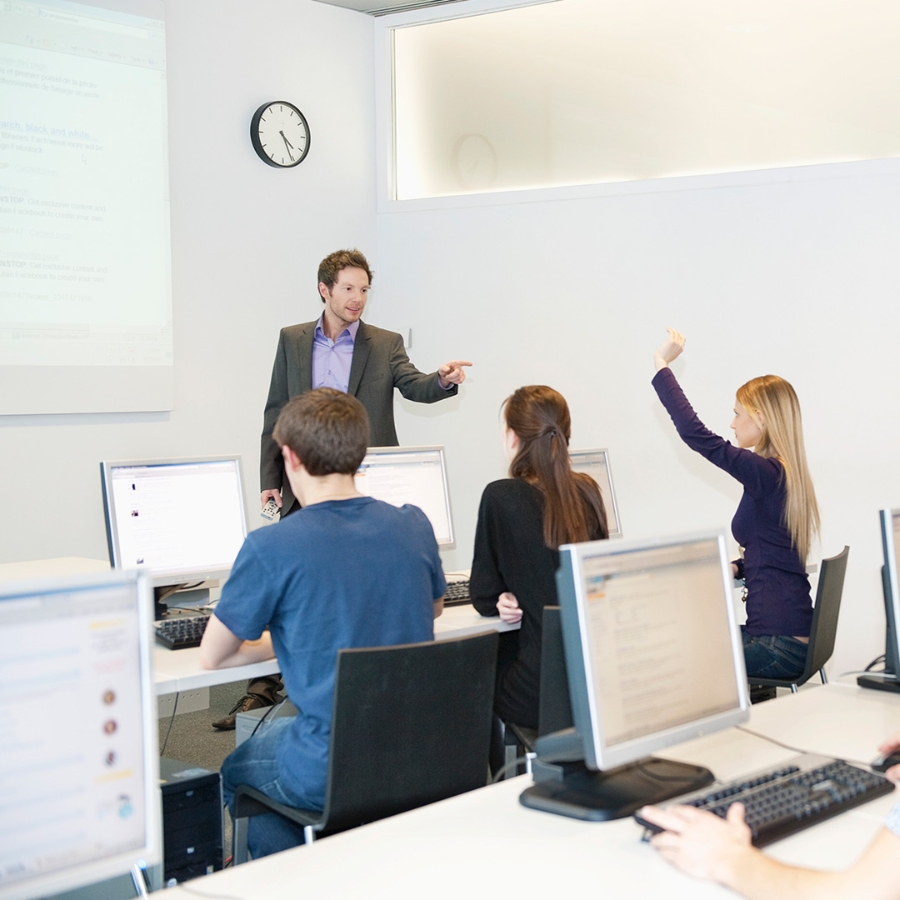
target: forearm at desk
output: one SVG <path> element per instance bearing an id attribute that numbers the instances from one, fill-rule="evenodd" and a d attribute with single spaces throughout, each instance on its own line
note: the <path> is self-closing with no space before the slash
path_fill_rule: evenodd
<path id="1" fill-rule="evenodd" d="M 203 669 L 220 669 L 270 660 L 275 657 L 270 635 L 267 630 L 257 641 L 243 641 L 232 632 L 213 614 L 208 622 L 200 647 L 199 660 Z"/>
<path id="2" fill-rule="evenodd" d="M 484 617 L 495 617 L 500 616 L 497 607 L 497 597 L 492 599 L 478 598 L 472 598 L 472 604 L 479 614 Z"/>
<path id="3" fill-rule="evenodd" d="M 776 861 L 751 848 L 729 861 L 718 879 L 721 883 L 751 900 L 772 900 L 783 897 L 793 900 L 893 900 L 900 898 L 900 880 L 896 877 L 900 867 L 900 839 L 884 828 L 864 855 L 849 870 L 838 872 L 826 872 L 789 866 Z"/>

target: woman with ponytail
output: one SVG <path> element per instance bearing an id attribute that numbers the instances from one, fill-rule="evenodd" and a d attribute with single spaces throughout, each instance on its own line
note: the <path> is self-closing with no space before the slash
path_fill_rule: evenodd
<path id="1" fill-rule="evenodd" d="M 483 492 L 476 531 L 470 589 L 474 605 L 482 615 L 499 615 L 507 623 L 521 622 L 515 658 L 500 661 L 494 708 L 503 721 L 532 729 L 538 729 L 541 639 L 543 607 L 557 604 L 555 573 L 559 564 L 559 545 L 609 537 L 600 488 L 587 474 L 572 472 L 568 451 L 572 423 L 564 397 L 549 386 L 519 387 L 504 403 L 504 442 L 510 462 L 510 478 L 490 483 Z"/>
<path id="2" fill-rule="evenodd" d="M 668 339 L 654 355 L 657 371 L 653 385 L 686 444 L 742 483 L 744 492 L 732 523 L 732 534 L 743 550 L 743 558 L 734 564 L 735 576 L 745 580 L 747 621 L 742 627 L 745 662 L 749 678 L 794 678 L 805 668 L 812 614 L 812 607 L 806 563 L 814 533 L 819 529 L 819 513 L 806 459 L 799 402 L 790 383 L 772 374 L 756 378 L 738 388 L 732 424 L 737 447 L 705 428 L 689 404 L 668 365 L 683 352 L 684 337 L 670 328 Z"/>

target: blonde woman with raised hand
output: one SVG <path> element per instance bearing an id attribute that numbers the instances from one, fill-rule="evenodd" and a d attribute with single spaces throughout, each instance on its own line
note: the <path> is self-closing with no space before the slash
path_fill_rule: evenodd
<path id="1" fill-rule="evenodd" d="M 737 390 L 732 426 L 737 447 L 707 429 L 696 415 L 668 366 L 684 349 L 684 336 L 670 328 L 667 339 L 654 355 L 657 372 L 652 383 L 686 445 L 741 482 L 744 492 L 732 523 L 732 533 L 743 550 L 743 558 L 735 563 L 735 576 L 745 578 L 747 621 L 741 630 L 748 678 L 792 678 L 801 674 L 805 666 L 812 615 L 812 607 L 806 562 L 812 540 L 819 527 L 819 514 L 806 460 L 799 403 L 791 385 L 779 376 L 767 375 L 752 379 Z"/>

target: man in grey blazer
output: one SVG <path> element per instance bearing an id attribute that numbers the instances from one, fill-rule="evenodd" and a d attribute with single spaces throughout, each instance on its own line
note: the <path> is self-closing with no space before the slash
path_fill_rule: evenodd
<path id="1" fill-rule="evenodd" d="M 394 423 L 393 396 L 395 386 L 405 398 L 415 402 L 432 403 L 456 394 L 465 377 L 464 367 L 472 363 L 460 360 L 448 362 L 431 374 L 422 373 L 409 361 L 400 335 L 363 323 L 361 319 L 373 275 L 363 254 L 356 250 L 342 250 L 331 254 L 321 262 L 318 274 L 318 289 L 325 307 L 318 321 L 283 328 L 280 334 L 264 416 L 260 460 L 261 505 L 273 498 L 285 516 L 297 505 L 286 478 L 280 449 L 272 437 L 272 431 L 281 409 L 291 397 L 319 387 L 332 387 L 357 397 L 366 409 L 370 423 L 370 446 L 395 446 L 399 443 Z"/>
<path id="2" fill-rule="evenodd" d="M 261 505 L 273 498 L 283 516 L 299 508 L 285 473 L 281 449 L 271 436 L 281 408 L 293 397 L 319 387 L 330 387 L 356 396 L 367 410 L 370 427 L 369 447 L 398 445 L 393 413 L 393 392 L 395 387 L 410 401 L 431 403 L 456 394 L 465 377 L 464 368 L 472 363 L 461 360 L 447 362 L 435 373 L 423 374 L 409 360 L 399 334 L 367 325 L 360 320 L 367 298 L 372 274 L 364 255 L 357 250 L 341 250 L 327 256 L 318 267 L 318 289 L 325 307 L 319 320 L 281 329 L 264 416 L 260 460 Z M 212 724 L 218 730 L 234 730 L 236 713 L 273 705 L 283 685 L 280 676 L 266 676 L 250 680 L 247 691 L 228 715 Z"/>

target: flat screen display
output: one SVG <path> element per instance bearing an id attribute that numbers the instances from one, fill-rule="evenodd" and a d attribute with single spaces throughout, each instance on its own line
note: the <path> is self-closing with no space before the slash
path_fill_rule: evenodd
<path id="1" fill-rule="evenodd" d="M 239 456 L 228 456 L 177 460 L 101 462 L 110 560 L 116 569 L 149 571 L 156 586 L 198 582 L 227 575 L 246 536 L 246 522 Z"/>
<path id="2" fill-rule="evenodd" d="M 42 897 L 127 873 L 140 859 L 152 866 L 160 860 L 160 833 L 156 715 L 150 668 L 150 592 L 144 576 L 136 573 L 107 573 L 41 582 L 16 582 L 0 585 L 0 713 L 4 737 L 0 742 L 0 786 L 3 808 L 0 847 L 0 895 L 5 899 Z"/>
<path id="3" fill-rule="evenodd" d="M 642 758 L 662 748 L 747 719 L 748 699 L 740 633 L 735 616 L 724 535 L 704 535 L 685 538 L 635 542 L 596 542 L 562 546 L 558 584 L 575 725 L 585 744 L 585 761 L 590 767 L 604 770 Z"/>
<path id="4" fill-rule="evenodd" d="M 609 451 L 605 449 L 571 451 L 570 456 L 571 466 L 574 471 L 587 474 L 597 483 L 602 495 L 607 516 L 607 521 L 610 537 L 621 537 L 622 533 L 609 459 Z"/>
<path id="5" fill-rule="evenodd" d="M 445 462 L 444 448 L 439 446 L 426 447 L 406 447 L 370 448 L 355 476 L 356 488 L 362 493 L 398 507 L 407 504 L 419 507 L 431 522 L 439 548 L 448 549 L 455 547 L 455 541 Z"/>

